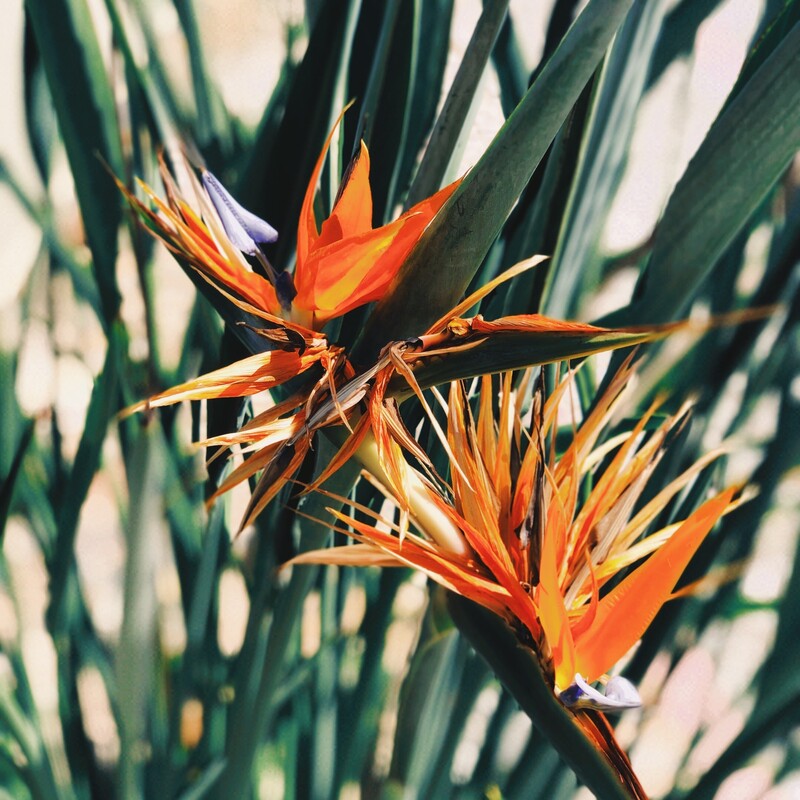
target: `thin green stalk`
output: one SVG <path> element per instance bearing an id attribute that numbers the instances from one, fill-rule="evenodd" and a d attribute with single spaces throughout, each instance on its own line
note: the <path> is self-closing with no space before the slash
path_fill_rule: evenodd
<path id="1" fill-rule="evenodd" d="M 507 13 L 509 0 L 495 0 L 485 4 L 431 135 L 426 151 L 409 192 L 405 206 L 409 208 L 431 195 L 441 187 L 459 149 L 459 140 L 464 140 L 465 124 L 474 105 L 483 74 Z"/>

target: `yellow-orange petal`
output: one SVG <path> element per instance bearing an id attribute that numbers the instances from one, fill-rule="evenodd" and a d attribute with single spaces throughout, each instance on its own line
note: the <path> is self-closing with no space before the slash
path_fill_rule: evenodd
<path id="1" fill-rule="evenodd" d="M 314 247 L 300 267 L 298 250 L 298 272 L 295 276 L 295 283 L 298 293 L 294 303 L 300 308 L 314 311 L 316 324 L 320 325 L 357 307 L 381 298 L 430 221 L 454 190 L 457 184 L 452 184 L 431 197 L 422 202 L 393 222 L 365 233 L 340 240 L 324 247 Z"/>
<path id="2" fill-rule="evenodd" d="M 187 400 L 194 400 L 248 396 L 263 390 L 273 388 L 298 375 L 320 360 L 325 347 L 310 347 L 303 352 L 275 350 L 257 354 L 174 387 L 130 407 L 122 413 L 126 415 L 149 408 L 169 405 Z"/>
<path id="3" fill-rule="evenodd" d="M 372 230 L 372 196 L 369 182 L 370 164 L 369 151 L 362 140 L 359 153 L 351 164 L 344 178 L 344 183 L 330 216 L 322 224 L 319 239 L 314 243 L 314 248 L 326 246 L 341 239 L 361 234 Z"/>
<path id="4" fill-rule="evenodd" d="M 297 261 L 298 265 L 304 264 L 309 252 L 316 242 L 319 236 L 313 204 L 320 173 L 332 138 L 345 113 L 353 103 L 351 101 L 341 112 L 337 118 L 326 139 L 311 176 L 309 182 L 301 209 L 298 226 L 297 243 Z M 295 283 L 301 276 L 295 275 Z"/>
<path id="5" fill-rule="evenodd" d="M 735 493 L 735 489 L 729 489 L 705 503 L 692 514 L 663 546 L 600 601 L 594 621 L 589 630 L 576 638 L 576 669 L 591 682 L 611 668 L 642 636 L 663 604 L 667 601 L 673 588 L 705 537 L 725 511 Z"/>
<path id="6" fill-rule="evenodd" d="M 550 502 L 547 514 L 547 528 L 545 533 L 539 567 L 539 583 L 536 595 L 536 607 L 540 623 L 552 655 L 556 686 L 562 690 L 566 689 L 572 682 L 577 670 L 575 648 L 570 628 L 568 616 L 560 586 L 558 572 L 566 525 L 564 511 L 556 494 Z"/>

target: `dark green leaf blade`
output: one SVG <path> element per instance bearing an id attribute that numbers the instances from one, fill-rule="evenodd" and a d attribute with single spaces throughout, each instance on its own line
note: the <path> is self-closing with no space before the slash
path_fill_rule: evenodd
<path id="1" fill-rule="evenodd" d="M 578 172 L 572 185 L 569 203 L 545 287 L 541 310 L 548 315 L 573 318 L 578 314 L 585 289 L 598 283 L 599 274 L 598 243 L 627 159 L 629 145 L 649 66 L 664 14 L 664 3 L 636 3 L 614 41 L 596 84 L 589 125 L 581 150 Z"/>
<path id="2" fill-rule="evenodd" d="M 664 321 L 680 313 L 722 253 L 783 174 L 800 147 L 800 26 L 798 22 L 715 122 L 672 194 L 657 232 L 652 255 L 641 284 L 639 296 L 624 314 L 626 320 Z"/>
<path id="3" fill-rule="evenodd" d="M 106 359 L 102 372 L 95 383 L 86 417 L 83 433 L 58 513 L 57 537 L 50 565 L 51 573 L 49 623 L 51 630 L 60 631 L 65 621 L 66 610 L 63 603 L 69 577 L 74 566 L 74 546 L 80 512 L 100 462 L 103 443 L 109 421 L 118 408 L 120 375 L 127 339 L 121 324 L 117 323 L 111 328 Z"/>
<path id="4" fill-rule="evenodd" d="M 0 483 L 0 545 L 2 543 L 5 526 L 11 506 L 13 491 L 19 476 L 24 457 L 33 437 L 34 423 L 29 421 L 23 431 L 8 472 L 2 476 Z"/>
<path id="5" fill-rule="evenodd" d="M 434 193 L 441 186 L 455 153 L 487 63 L 507 12 L 508 0 L 497 0 L 485 5 L 436 123 L 422 162 L 410 190 L 406 203 L 407 209 Z"/>
<path id="6" fill-rule="evenodd" d="M 26 0 L 26 5 L 38 43 L 71 169 L 102 302 L 103 321 L 108 327 L 116 317 L 120 302 L 115 273 L 118 228 L 121 218 L 121 198 L 105 168 L 103 161 L 117 174 L 122 174 L 122 158 L 116 121 L 114 99 L 86 0 Z"/>

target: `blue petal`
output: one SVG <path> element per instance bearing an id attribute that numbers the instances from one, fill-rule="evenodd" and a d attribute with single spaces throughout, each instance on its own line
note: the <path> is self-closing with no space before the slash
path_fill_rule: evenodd
<path id="1" fill-rule="evenodd" d="M 277 231 L 265 221 L 258 217 L 241 206 L 224 187 L 214 175 L 207 171 L 202 171 L 202 182 L 219 216 L 226 233 L 232 244 L 241 251 L 249 255 L 255 255 L 258 251 L 258 244 L 273 242 L 278 238 Z"/>

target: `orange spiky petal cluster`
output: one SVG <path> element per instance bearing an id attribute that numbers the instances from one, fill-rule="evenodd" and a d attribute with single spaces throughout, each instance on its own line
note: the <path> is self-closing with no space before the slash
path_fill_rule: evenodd
<path id="1" fill-rule="evenodd" d="M 322 326 L 331 319 L 361 305 L 381 298 L 410 252 L 432 219 L 457 187 L 460 181 L 456 181 L 413 207 L 393 222 L 378 228 L 372 228 L 372 198 L 369 180 L 370 162 L 368 149 L 363 141 L 331 213 L 318 230 L 313 201 L 320 173 L 333 135 L 342 117 L 343 113 L 329 134 L 312 174 L 302 206 L 297 237 L 297 263 L 294 277 L 297 294 L 293 304 L 303 312 L 311 315 L 313 325 Z"/>
<path id="2" fill-rule="evenodd" d="M 672 590 L 705 536 L 734 504 L 732 488 L 707 501 L 683 522 L 646 535 L 653 518 L 719 451 L 685 472 L 635 514 L 637 502 L 662 454 L 669 432 L 684 423 L 687 408 L 666 419 L 646 438 L 643 431 L 658 407 L 654 404 L 635 427 L 613 440 L 614 449 L 598 443 L 632 378 L 633 368 L 629 359 L 579 426 L 566 450 L 557 457 L 554 443 L 559 405 L 570 397 L 571 374 L 545 403 L 541 391 L 535 392 L 532 431 L 523 429 L 522 391 L 514 393 L 509 372 L 500 378 L 499 413 L 495 422 L 492 379 L 483 378 L 477 418 L 473 418 L 463 385 L 454 381 L 449 394 L 447 439 L 451 456 L 451 490 L 447 492 L 427 481 L 432 502 L 461 533 L 468 547 L 462 554 L 440 544 L 435 530 L 411 531 L 401 540 L 399 526 L 371 525 L 336 511 L 335 516 L 360 544 L 303 554 L 290 563 L 400 564 L 414 566 L 444 586 L 482 604 L 527 631 L 544 663 L 551 669 L 557 690 L 569 688 L 577 672 L 591 682 L 603 676 L 640 638 Z M 605 455 L 611 459 L 605 471 L 595 476 L 586 501 L 579 503 L 581 485 Z M 611 579 L 646 556 L 646 560 L 609 591 L 603 591 Z M 404 461 L 393 465 L 394 473 L 412 470 Z M 386 490 L 400 508 L 404 499 Z M 386 460 L 397 459 L 396 451 L 386 451 Z"/>
<path id="3" fill-rule="evenodd" d="M 280 300 L 271 282 L 253 271 L 239 249 L 234 245 L 212 203 L 187 163 L 184 171 L 194 196 L 194 203 L 184 197 L 162 160 L 161 172 L 168 198 L 165 202 L 146 184 L 139 182 L 155 211 L 117 183 L 130 203 L 147 222 L 149 227 L 176 255 L 245 310 L 272 321 L 282 317 L 284 323 L 294 323 L 306 329 L 317 328 L 355 308 L 381 298 L 419 238 L 460 182 L 456 181 L 402 214 L 397 220 L 377 228 L 372 228 L 372 198 L 369 180 L 370 160 L 366 145 L 362 141 L 359 153 L 349 168 L 331 214 L 319 230 L 313 204 L 318 182 L 332 137 L 343 115 L 344 110 L 328 135 L 310 179 L 303 202 L 297 231 L 297 258 L 293 278 L 297 296 Z M 204 172 L 204 181 L 210 176 L 218 199 L 238 206 L 218 181 Z"/>

